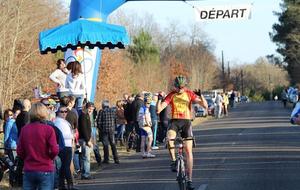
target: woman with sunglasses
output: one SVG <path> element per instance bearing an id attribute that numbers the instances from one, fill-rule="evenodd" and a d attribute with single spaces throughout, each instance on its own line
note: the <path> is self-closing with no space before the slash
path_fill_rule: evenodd
<path id="1" fill-rule="evenodd" d="M 12 162 L 14 162 L 16 155 L 16 151 L 18 139 L 18 130 L 16 124 L 16 118 L 20 112 L 19 110 L 16 110 L 15 113 L 9 112 L 7 120 L 5 125 L 4 128 L 5 133 L 4 134 L 4 141 L 5 151 L 8 156 Z"/>
<path id="2" fill-rule="evenodd" d="M 77 189 L 73 187 L 73 180 L 70 168 L 71 163 L 72 159 L 72 146 L 74 138 L 74 133 L 73 135 L 71 124 L 66 120 L 66 116 L 67 116 L 69 109 L 65 106 L 61 106 L 58 110 L 56 119 L 54 121 L 55 126 L 62 132 L 65 144 L 65 147 L 59 152 L 59 156 L 62 164 L 59 173 L 59 189 L 66 189 L 65 186 L 65 178 L 67 182 L 67 189 L 69 190 L 73 190 Z"/>

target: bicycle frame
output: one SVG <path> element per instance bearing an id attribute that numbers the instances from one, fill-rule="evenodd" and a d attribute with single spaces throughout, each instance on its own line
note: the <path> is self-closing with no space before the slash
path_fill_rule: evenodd
<path id="1" fill-rule="evenodd" d="M 187 184 L 187 177 L 184 158 L 183 152 L 184 144 L 183 142 L 189 140 L 195 140 L 192 138 L 185 138 L 177 137 L 174 139 L 169 139 L 169 141 L 174 141 L 175 147 L 177 150 L 176 164 L 177 168 L 177 172 L 176 179 L 178 183 L 179 187 L 180 190 L 186 190 Z"/>
<path id="2" fill-rule="evenodd" d="M 186 171 L 184 159 L 183 152 L 183 140 L 181 139 L 176 141 L 175 142 L 175 146 L 177 149 L 177 156 L 176 160 L 177 166 L 177 175 L 176 179 L 178 183 L 179 187 L 180 190 L 186 190 L 186 181 L 187 183 Z M 177 141 L 177 145 L 176 143 Z"/>

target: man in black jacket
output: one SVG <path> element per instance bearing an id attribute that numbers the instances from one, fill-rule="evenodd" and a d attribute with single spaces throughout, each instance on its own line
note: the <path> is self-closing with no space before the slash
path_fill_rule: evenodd
<path id="1" fill-rule="evenodd" d="M 94 104 L 90 102 L 88 102 L 85 107 L 86 108 L 79 117 L 78 127 L 79 137 L 79 142 L 82 148 L 81 161 L 81 167 L 82 167 L 81 171 L 82 171 L 81 175 L 81 179 L 88 180 L 93 178 L 90 175 L 90 153 L 93 147 L 93 145 L 91 141 L 91 119 L 90 114 L 93 114 L 94 108 Z"/>
<path id="2" fill-rule="evenodd" d="M 128 140 L 129 135 L 132 131 L 134 127 L 132 112 L 132 103 L 134 99 L 132 96 L 129 96 L 125 98 L 125 95 L 124 98 L 124 106 L 123 104 L 124 110 L 124 115 L 127 122 L 125 129 L 125 133 L 124 135 L 127 140 Z M 127 151 L 129 151 L 129 147 L 127 144 Z"/>
<path id="3" fill-rule="evenodd" d="M 138 133 L 136 134 L 140 134 L 140 131 L 138 122 L 138 118 L 140 109 L 144 104 L 143 94 L 142 93 L 138 93 L 135 98 L 135 99 L 132 103 L 132 114 L 134 115 L 132 115 L 135 131 Z M 139 138 L 137 140 L 136 152 L 140 152 L 141 151 L 140 148 L 140 142 L 141 144 L 140 135 Z"/>
<path id="4" fill-rule="evenodd" d="M 17 117 L 16 120 L 16 124 L 18 131 L 18 138 L 21 132 L 22 127 L 23 127 L 27 124 L 29 123 L 29 113 L 28 113 L 31 107 L 31 103 L 30 100 L 26 99 L 24 99 L 23 102 L 23 108 L 21 112 Z"/>
<path id="5" fill-rule="evenodd" d="M 117 151 L 115 143 L 115 137 L 114 135 L 116 123 L 116 112 L 113 108 L 109 108 L 109 101 L 107 100 L 103 100 L 102 105 L 102 110 L 99 111 L 97 119 L 97 126 L 101 134 L 103 146 L 104 155 L 104 159 L 103 163 L 109 164 L 109 144 L 111 147 L 112 153 L 116 164 L 119 164 L 119 160 Z"/>

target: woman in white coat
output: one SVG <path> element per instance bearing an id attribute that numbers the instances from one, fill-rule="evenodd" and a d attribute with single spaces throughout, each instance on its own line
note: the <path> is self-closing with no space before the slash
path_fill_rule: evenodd
<path id="1" fill-rule="evenodd" d="M 65 96 L 68 96 L 69 91 L 66 87 L 66 80 L 68 72 L 68 70 L 66 68 L 65 60 L 63 59 L 58 59 L 57 62 L 57 68 L 49 77 L 51 80 L 57 84 L 56 93 L 57 91 L 57 95 L 60 99 L 61 98 Z"/>
<path id="2" fill-rule="evenodd" d="M 77 61 L 73 61 L 75 62 L 70 62 L 68 65 L 69 70 L 70 68 L 70 73 L 67 75 L 66 80 L 66 87 L 69 91 L 69 94 L 76 97 L 76 101 L 75 106 L 78 111 L 81 111 L 82 109 L 83 102 L 85 93 L 85 85 L 84 76 L 82 71 L 81 64 Z"/>

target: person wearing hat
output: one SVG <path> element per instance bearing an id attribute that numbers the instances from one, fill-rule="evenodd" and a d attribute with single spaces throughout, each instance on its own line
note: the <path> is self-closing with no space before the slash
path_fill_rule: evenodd
<path id="1" fill-rule="evenodd" d="M 90 173 L 90 154 L 93 147 L 93 145 L 91 139 L 91 132 L 92 134 L 91 127 L 91 119 L 90 115 L 93 114 L 95 108 L 93 102 L 89 102 L 85 105 L 85 109 L 79 117 L 78 127 L 79 137 L 79 143 L 82 148 L 80 158 L 81 156 L 81 179 L 85 180 L 89 180 L 93 178 L 91 176 Z"/>
<path id="2" fill-rule="evenodd" d="M 116 118 L 117 120 L 116 112 L 115 110 L 109 107 L 109 101 L 107 100 L 103 100 L 102 103 L 102 110 L 99 111 L 97 118 L 97 126 L 99 130 L 101 137 L 103 145 L 104 158 L 103 163 L 108 164 L 109 162 L 109 145 L 111 146 L 112 154 L 113 154 L 114 162 L 119 165 L 119 159 L 115 143 L 115 137 L 114 132 L 115 134 Z"/>
<path id="3" fill-rule="evenodd" d="M 49 119 L 50 121 L 54 121 L 54 120 L 56 117 L 56 109 L 57 103 L 55 102 L 56 101 L 50 98 L 42 98 L 40 102 L 46 106 L 49 111 Z"/>
<path id="4" fill-rule="evenodd" d="M 145 158 L 153 158 L 156 156 L 150 153 L 153 140 L 153 135 L 151 127 L 152 127 L 151 115 L 149 109 L 152 100 L 152 96 L 148 94 L 145 94 L 144 100 L 144 104 L 140 109 L 139 111 L 138 122 L 140 128 L 140 132 L 141 140 L 140 149 L 142 153 L 142 157 Z M 146 144 L 146 148 L 145 150 L 145 146 Z"/>

